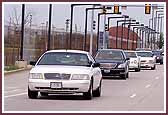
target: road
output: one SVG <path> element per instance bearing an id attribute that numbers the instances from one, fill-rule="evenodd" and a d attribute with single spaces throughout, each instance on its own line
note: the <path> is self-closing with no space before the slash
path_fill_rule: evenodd
<path id="1" fill-rule="evenodd" d="M 4 80 L 4 111 L 57 111 L 55 112 L 62 111 L 104 111 L 108 112 L 121 111 L 164 111 L 164 79 L 165 81 L 164 74 L 164 65 L 157 64 L 156 70 L 152 70 L 144 69 L 139 72 L 135 72 L 131 71 L 129 75 L 129 79 L 125 80 L 117 79 L 113 78 L 111 79 L 109 78 L 103 79 L 102 90 L 102 96 L 94 98 L 91 100 L 83 100 L 81 95 L 61 95 L 54 96 L 56 95 L 51 95 L 48 97 L 41 97 L 37 99 L 29 99 L 27 95 L 27 81 L 29 71 L 24 71 L 17 73 L 5 75 Z"/>

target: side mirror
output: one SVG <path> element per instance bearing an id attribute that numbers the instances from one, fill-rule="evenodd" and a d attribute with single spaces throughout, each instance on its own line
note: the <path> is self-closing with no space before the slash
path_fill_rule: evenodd
<path id="1" fill-rule="evenodd" d="M 95 63 L 94 62 L 93 67 L 100 67 L 100 63 Z"/>
<path id="2" fill-rule="evenodd" d="M 164 56 L 164 53 L 161 53 L 161 56 Z"/>
<path id="3" fill-rule="evenodd" d="M 126 60 L 130 60 L 129 56 L 128 58 L 127 56 Z"/>
<path id="4" fill-rule="evenodd" d="M 30 63 L 30 65 L 35 66 L 36 62 L 37 61 L 30 61 L 29 65 Z"/>

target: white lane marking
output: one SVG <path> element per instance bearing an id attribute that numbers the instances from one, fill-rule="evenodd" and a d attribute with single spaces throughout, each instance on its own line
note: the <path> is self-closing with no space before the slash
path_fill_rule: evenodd
<path id="1" fill-rule="evenodd" d="M 159 77 L 155 77 L 155 79 L 159 79 Z"/>
<path id="2" fill-rule="evenodd" d="M 133 94 L 129 97 L 132 98 L 133 98 L 137 95 L 135 94 Z"/>
<path id="3" fill-rule="evenodd" d="M 23 92 L 25 93 L 21 93 L 12 95 L 4 96 L 5 98 L 14 97 L 27 94 L 27 92 Z"/>
<path id="4" fill-rule="evenodd" d="M 6 91 L 3 93 L 5 93 L 13 92 L 18 91 L 22 89 L 17 89 L 15 90 Z"/>
<path id="5" fill-rule="evenodd" d="M 152 85 L 149 84 L 144 87 L 147 88 L 148 88 Z"/>

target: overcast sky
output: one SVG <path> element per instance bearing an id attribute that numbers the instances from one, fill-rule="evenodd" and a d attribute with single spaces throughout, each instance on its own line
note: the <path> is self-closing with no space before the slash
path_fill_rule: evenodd
<path id="1" fill-rule="evenodd" d="M 53 4 L 52 15 L 52 25 L 53 25 L 57 28 L 65 28 L 65 21 L 66 19 L 70 19 L 70 3 L 66 2 L 68 3 L 58 3 L 60 4 L 55 3 Z M 45 3 L 39 4 L 41 3 L 32 4 L 28 3 L 30 4 L 26 4 L 26 14 L 29 12 L 33 13 L 32 14 L 32 24 L 41 26 L 42 24 L 40 23 L 46 23 L 47 20 L 48 22 L 48 9 L 49 5 L 47 3 L 43 4 Z M 120 7 L 120 12 L 122 12 L 122 15 L 127 15 L 134 19 L 135 19 L 139 22 L 145 24 L 143 25 L 148 25 L 149 23 L 149 19 L 152 18 L 152 13 L 150 14 L 145 14 L 144 7 L 137 7 L 129 6 L 126 10 L 122 10 Z M 85 8 L 88 7 L 93 7 L 91 6 L 76 6 L 74 9 L 74 19 L 73 24 L 77 24 L 77 29 L 83 31 L 84 31 L 85 15 Z M 20 22 L 21 20 L 21 4 L 15 4 L 7 3 L 9 4 L 4 3 L 4 18 L 5 24 L 8 23 L 11 16 L 13 21 L 15 13 L 14 9 L 16 9 L 17 13 L 17 14 L 15 15 L 20 16 Z M 128 2 L 124 2 L 125 5 L 145 5 L 145 3 L 140 3 L 136 2 L 134 3 Z M 88 31 L 90 31 L 90 23 L 91 13 L 89 10 L 88 19 Z M 97 10 L 93 13 L 95 14 L 94 19 L 95 20 L 97 21 L 97 14 L 101 12 L 101 10 Z M 103 17 L 101 17 L 100 21 L 101 21 L 100 28 L 101 32 L 103 28 Z M 111 20 L 110 25 L 112 26 L 116 26 L 116 20 Z M 107 3 L 100 3 L 102 4 L 106 4 L 111 5 L 117 4 L 114 2 L 109 3 L 105 2 Z M 160 4 L 158 4 L 163 6 L 164 3 L 163 2 Z M 109 10 L 108 12 L 113 12 L 113 10 Z M 122 4 L 124 3 L 116 3 L 118 4 Z M 106 16 L 109 17 L 113 15 L 111 15 Z M 76 26 L 73 26 L 73 30 L 74 28 Z M 117 16 L 121 16 L 119 15 L 114 15 Z"/>

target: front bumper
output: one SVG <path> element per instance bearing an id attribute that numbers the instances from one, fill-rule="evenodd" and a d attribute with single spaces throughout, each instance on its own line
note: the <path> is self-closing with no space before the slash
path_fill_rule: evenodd
<path id="1" fill-rule="evenodd" d="M 36 79 L 29 79 L 28 86 L 31 91 L 37 91 L 49 93 L 55 93 L 53 94 L 60 93 L 78 93 L 87 92 L 89 88 L 90 84 L 90 80 L 44 80 L 40 79 L 42 80 Z M 62 83 L 62 87 L 60 88 L 51 88 L 50 85 L 51 82 L 60 82 Z"/>
<path id="2" fill-rule="evenodd" d="M 129 64 L 129 69 L 134 69 L 138 68 L 138 64 Z"/>
<path id="3" fill-rule="evenodd" d="M 146 63 L 141 63 L 141 68 L 145 68 L 154 67 L 155 65 L 156 64 Z"/>
<path id="4" fill-rule="evenodd" d="M 105 75 L 112 75 L 117 76 L 122 74 L 126 74 L 126 70 L 123 68 L 119 69 L 101 69 L 102 74 Z"/>

